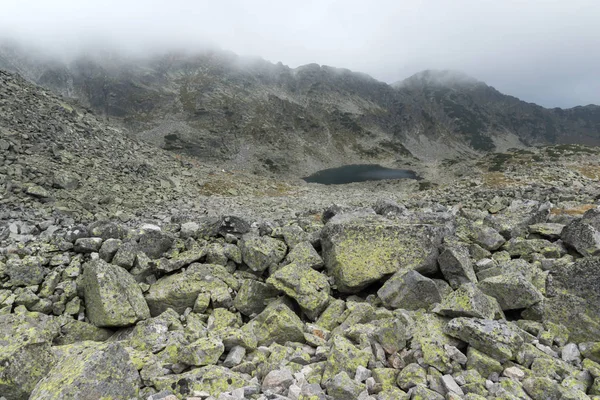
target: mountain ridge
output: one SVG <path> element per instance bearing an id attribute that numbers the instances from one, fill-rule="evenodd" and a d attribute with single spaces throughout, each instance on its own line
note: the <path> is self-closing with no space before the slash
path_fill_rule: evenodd
<path id="1" fill-rule="evenodd" d="M 378 163 L 394 166 L 409 165 L 414 162 L 461 157 L 473 157 L 486 152 L 544 144 L 576 143 L 600 145 L 600 107 L 592 105 L 564 109 L 556 108 L 549 109 L 503 94 L 487 84 L 460 72 L 427 70 L 390 85 L 364 74 L 341 68 L 310 64 L 294 68 L 256 58 L 242 58 L 232 53 L 213 50 L 194 54 L 174 53 L 142 58 L 92 57 L 78 58 L 69 64 L 55 60 L 38 62 L 0 49 L 0 68 L 13 69 L 30 80 L 65 96 L 75 98 L 95 112 L 125 127 L 138 137 L 166 149 L 256 172 L 271 172 L 279 174 L 309 174 L 319 169 L 357 162 Z"/>

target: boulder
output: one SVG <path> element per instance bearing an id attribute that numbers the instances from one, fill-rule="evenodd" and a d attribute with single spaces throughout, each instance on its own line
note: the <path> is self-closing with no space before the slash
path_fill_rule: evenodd
<path id="1" fill-rule="evenodd" d="M 392 276 L 381 288 L 377 293 L 385 306 L 389 308 L 400 308 L 408 310 L 416 310 L 422 308 L 427 309 L 431 309 L 433 305 L 442 301 L 442 296 L 438 287 L 433 280 L 425 277 L 414 270 L 401 270 Z"/>
<path id="2" fill-rule="evenodd" d="M 598 256 L 600 255 L 600 231 L 591 225 L 586 223 L 581 220 L 574 220 L 564 228 L 561 234 L 561 239 L 569 246 L 575 249 L 580 254 L 585 257 Z"/>
<path id="3" fill-rule="evenodd" d="M 266 236 L 245 235 L 240 242 L 239 245 L 244 263 L 251 269 L 256 272 L 260 272 L 264 271 L 272 266 L 275 266 L 283 260 L 287 251 L 287 246 L 282 241 Z"/>
<path id="4" fill-rule="evenodd" d="M 346 372 L 341 372 L 334 376 L 331 380 L 326 383 L 326 390 L 331 399 L 336 400 L 358 399 L 360 393 L 366 389 L 365 385 L 361 384 L 350 378 Z"/>
<path id="5" fill-rule="evenodd" d="M 204 293 L 216 293 L 222 290 L 228 291 L 229 287 L 233 286 L 232 290 L 238 289 L 237 281 L 223 266 L 212 264 L 198 264 L 194 263 L 185 272 L 163 277 L 151 286 L 145 296 L 151 315 L 156 316 L 171 308 L 179 313 L 183 313 L 187 307 L 193 307 L 199 294 Z"/>
<path id="6" fill-rule="evenodd" d="M 286 260 L 291 263 L 295 263 L 301 265 L 307 266 L 311 268 L 318 269 L 322 268 L 324 264 L 322 259 L 313 246 L 310 242 L 300 242 L 293 247 L 287 255 Z"/>
<path id="7" fill-rule="evenodd" d="M 59 335 L 59 325 L 54 319 L 43 314 L 26 312 L 21 313 L 0 315 L 0 375 L 0 393 L 8 399 L 27 400 L 37 384 L 51 369 L 55 362 L 55 358 L 51 351 L 51 341 Z"/>
<path id="8" fill-rule="evenodd" d="M 489 251 L 494 251 L 501 247 L 506 241 L 502 235 L 496 230 L 488 226 L 473 225 L 469 232 L 469 237 L 473 243 L 474 243 Z"/>
<path id="9" fill-rule="evenodd" d="M 117 327 L 128 326 L 150 317 L 150 312 L 142 294 L 141 290 L 134 278 L 123 268 L 109 264 L 100 259 L 96 259 L 83 265 L 83 277 L 82 281 L 87 315 L 91 323 L 99 327 Z"/>
<path id="10" fill-rule="evenodd" d="M 444 227 L 431 224 L 402 224 L 378 215 L 346 215 L 342 214 L 333 218 L 326 224 L 321 233 L 324 263 L 329 273 L 334 277 L 338 290 L 345 293 L 354 293 L 387 276 L 402 270 L 416 270 L 424 273 L 436 271 L 438 250 Z"/>
<path id="11" fill-rule="evenodd" d="M 509 322 L 484 319 L 480 319 L 460 317 L 452 320 L 446 325 L 445 332 L 449 335 L 459 339 L 502 362 L 515 359 L 518 351 L 523 343 L 522 331 L 520 329 Z"/>
<path id="12" fill-rule="evenodd" d="M 21 259 L 15 258 L 9 258 L 6 263 L 4 269 L 4 274 L 8 275 L 13 286 L 26 286 L 37 285 L 42 283 L 48 271 L 42 264 L 43 260 L 42 258 L 34 256 L 27 256 Z"/>
<path id="13" fill-rule="evenodd" d="M 187 345 L 182 346 L 178 351 L 178 361 L 187 365 L 194 366 L 200 366 L 213 365 L 217 363 L 220 357 L 224 353 L 225 349 L 222 341 L 215 338 L 207 337 L 209 338 L 201 338 Z"/>
<path id="14" fill-rule="evenodd" d="M 55 349 L 58 361 L 45 378 L 40 381 L 32 392 L 30 399 L 43 400 L 75 398 L 83 400 L 92 400 L 104 398 L 124 399 L 137 398 L 141 381 L 137 370 L 131 361 L 129 355 L 119 343 L 80 342 L 76 344 L 60 346 Z"/>
<path id="15" fill-rule="evenodd" d="M 469 251 L 467 247 L 459 245 L 446 245 L 438 258 L 438 262 L 441 271 L 445 278 L 453 289 L 457 289 L 461 285 L 465 283 L 475 283 L 477 280 L 470 257 Z"/>
<path id="16" fill-rule="evenodd" d="M 194 392 L 208 392 L 210 395 L 217 396 L 225 392 L 230 392 L 236 389 L 249 387 L 253 389 L 254 393 L 258 393 L 260 387 L 258 383 L 252 383 L 250 375 L 235 372 L 223 367 L 214 365 L 193 369 L 188 372 L 180 374 L 161 376 L 152 378 L 150 382 L 157 390 L 170 390 L 182 397 L 188 397 L 193 396 Z"/>
<path id="17" fill-rule="evenodd" d="M 370 347 L 361 349 L 344 337 L 339 335 L 335 335 L 332 340 L 332 347 L 328 354 L 322 378 L 321 383 L 325 384 L 331 379 L 341 372 L 346 372 L 353 380 L 358 366 L 367 367 L 369 360 L 372 356 Z"/>
<path id="18" fill-rule="evenodd" d="M 253 279 L 247 279 L 242 282 L 240 289 L 237 294 L 234 301 L 234 307 L 244 315 L 248 316 L 262 312 L 270 300 L 276 298 L 280 291 L 270 285 Z"/>
<path id="19" fill-rule="evenodd" d="M 479 282 L 478 287 L 482 292 L 496 299 L 502 310 L 524 309 L 538 303 L 543 300 L 543 296 L 537 288 L 520 274 L 511 274 L 507 275 L 501 275 L 490 277 Z"/>
<path id="20" fill-rule="evenodd" d="M 432 311 L 443 316 L 452 318 L 459 317 L 472 317 L 486 319 L 495 319 L 502 316 L 502 312 L 498 303 L 494 298 L 487 295 L 480 290 L 474 284 L 468 283 L 463 285 L 453 292 L 444 298 L 442 302 L 435 307 Z"/>
<path id="21" fill-rule="evenodd" d="M 138 243 L 139 245 L 139 249 L 147 255 L 152 259 L 157 259 L 161 257 L 164 253 L 170 249 L 173 243 L 173 238 L 167 234 L 157 230 L 150 230 L 145 232 L 140 235 Z"/>
<path id="22" fill-rule="evenodd" d="M 295 263 L 291 263 L 276 271 L 267 281 L 267 283 L 282 291 L 287 295 L 297 301 L 304 312 L 309 319 L 316 320 L 321 313 L 327 306 L 329 302 L 330 287 L 326 276 L 307 266 L 299 265 Z"/>
<path id="23" fill-rule="evenodd" d="M 250 328 L 256 337 L 259 345 L 269 345 L 273 343 L 283 344 L 288 341 L 297 342 L 304 342 L 304 326 L 300 319 L 287 305 L 280 301 L 275 301 L 270 304 L 258 315 L 253 320 L 249 322 Z"/>

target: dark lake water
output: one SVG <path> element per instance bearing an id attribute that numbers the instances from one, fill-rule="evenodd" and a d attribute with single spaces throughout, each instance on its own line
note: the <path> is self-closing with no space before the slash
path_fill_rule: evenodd
<path id="1" fill-rule="evenodd" d="M 379 165 L 363 164 L 359 165 L 348 165 L 337 168 L 326 169 L 317 172 L 303 179 L 307 182 L 324 184 L 328 185 L 333 184 L 345 184 L 355 182 L 374 181 L 388 179 L 413 179 L 420 180 L 421 178 L 412 170 L 386 168 Z"/>

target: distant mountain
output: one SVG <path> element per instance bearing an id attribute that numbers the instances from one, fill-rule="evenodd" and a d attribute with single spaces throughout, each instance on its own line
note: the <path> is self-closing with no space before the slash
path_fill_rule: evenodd
<path id="1" fill-rule="evenodd" d="M 19 73 L 28 79 L 63 95 L 76 98 L 95 112 L 127 127 L 141 138 L 164 148 L 231 165 L 270 170 L 279 173 L 309 173 L 321 168 L 350 163 L 376 162 L 401 164 L 417 159 L 425 160 L 469 156 L 484 152 L 537 144 L 566 143 L 600 144 L 600 106 L 590 106 L 567 109 L 547 109 L 503 94 L 482 82 L 458 72 L 450 71 L 425 71 L 392 85 L 380 82 L 366 75 L 342 69 L 311 64 L 294 69 L 259 59 L 246 59 L 223 51 L 208 51 L 192 55 L 175 53 L 143 58 L 129 58 L 107 54 L 82 57 L 68 63 L 36 58 L 13 49 L 0 48 L 0 67 Z"/>

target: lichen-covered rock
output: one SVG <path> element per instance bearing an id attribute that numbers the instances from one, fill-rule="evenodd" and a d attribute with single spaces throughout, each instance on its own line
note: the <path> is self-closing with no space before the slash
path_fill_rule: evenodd
<path id="1" fill-rule="evenodd" d="M 526 393 L 534 400 L 584 400 L 589 398 L 584 392 L 574 389 L 562 386 L 558 383 L 546 377 L 531 377 L 533 378 L 528 378 L 523 381 L 523 387 Z"/>
<path id="2" fill-rule="evenodd" d="M 267 281 L 267 283 L 282 291 L 290 297 L 296 300 L 308 318 L 315 320 L 327 306 L 329 302 L 330 287 L 326 276 L 309 267 L 291 263 L 276 271 Z"/>
<path id="3" fill-rule="evenodd" d="M 275 301 L 270 304 L 257 316 L 249 323 L 259 345 L 269 345 L 273 343 L 283 344 L 288 341 L 297 342 L 304 342 L 303 324 L 299 317 L 285 304 L 280 301 Z"/>
<path id="4" fill-rule="evenodd" d="M 476 284 L 468 283 L 462 285 L 455 291 L 444 298 L 442 302 L 435 307 L 433 311 L 443 316 L 452 318 L 459 317 L 471 317 L 487 319 L 496 319 L 502 316 L 502 312 L 498 303 L 494 298 L 487 295 L 477 288 Z"/>
<path id="5" fill-rule="evenodd" d="M 119 224 L 109 221 L 96 221 L 89 225 L 87 229 L 90 235 L 94 237 L 99 237 L 105 240 L 112 238 L 119 239 L 124 239 L 127 235 L 127 229 L 123 226 Z"/>
<path id="6" fill-rule="evenodd" d="M 427 371 L 417 363 L 411 363 L 401 370 L 397 377 L 397 384 L 401 389 L 406 390 L 418 385 L 427 385 Z"/>
<path id="7" fill-rule="evenodd" d="M 234 307 L 244 315 L 248 316 L 262 312 L 266 306 L 269 300 L 276 298 L 280 291 L 271 286 L 257 280 L 247 279 L 242 282 L 240 289 L 234 300 Z"/>
<path id="8" fill-rule="evenodd" d="M 434 304 L 438 303 L 442 300 L 442 296 L 438 287 L 433 280 L 426 277 L 414 270 L 401 270 L 392 276 L 381 288 L 377 293 L 385 306 L 391 308 L 400 308 L 408 310 L 416 310 L 421 308 L 428 309 L 432 308 Z"/>
<path id="9" fill-rule="evenodd" d="M 321 233 L 324 260 L 327 270 L 335 279 L 339 291 L 349 293 L 355 293 L 368 285 L 400 270 L 417 270 L 423 272 L 434 272 L 437 268 L 436 261 L 442 230 L 439 226 L 428 224 L 401 224 L 377 215 L 354 217 L 341 215 L 327 222 Z"/>
<path id="10" fill-rule="evenodd" d="M 370 341 L 379 343 L 387 354 L 391 354 L 399 351 L 405 348 L 407 342 L 412 336 L 411 330 L 405 320 L 397 317 L 378 319 L 365 324 L 355 324 L 351 326 L 346 330 L 345 335 L 350 338 L 358 342 L 362 339 L 363 335 L 367 337 Z"/>
<path id="11" fill-rule="evenodd" d="M 73 319 L 69 317 L 62 317 L 58 319 L 60 326 L 60 334 L 54 341 L 54 345 L 66 345 L 84 341 L 94 341 L 103 342 L 107 340 L 112 336 L 114 332 L 110 330 L 102 328 L 99 328 L 89 323 Z"/>
<path id="12" fill-rule="evenodd" d="M 114 256 L 117 252 L 122 243 L 122 241 L 118 239 L 108 239 L 102 243 L 102 245 L 99 250 L 99 254 L 100 258 L 109 263 L 111 262 Z"/>
<path id="13" fill-rule="evenodd" d="M 201 338 L 187 345 L 181 347 L 178 351 L 178 361 L 185 364 L 193 366 L 203 366 L 216 364 L 220 357 L 224 353 L 225 349 L 222 341 L 211 337 Z"/>
<path id="14" fill-rule="evenodd" d="M 466 247 L 458 245 L 446 245 L 438 258 L 440 269 L 445 278 L 453 289 L 457 289 L 461 285 L 465 283 L 474 283 L 478 281 L 471 261 L 469 251 Z"/>
<path id="15" fill-rule="evenodd" d="M 362 349 L 357 347 L 351 342 L 343 336 L 335 335 L 332 340 L 332 346 L 327 358 L 326 365 L 323 374 L 321 383 L 325 384 L 329 380 L 341 372 L 346 372 L 352 378 L 354 378 L 356 371 L 359 366 L 366 367 L 372 355 L 370 347 Z"/>
<path id="16" fill-rule="evenodd" d="M 51 344 L 53 339 L 59 335 L 59 324 L 52 318 L 42 314 L 26 312 L 19 309 L 20 314 L 12 314 L 0 315 L 0 393 L 8 399 L 25 400 L 29 398 L 30 394 L 40 379 L 42 379 L 54 365 L 55 359 L 51 352 Z"/>
<path id="17" fill-rule="evenodd" d="M 580 341 L 587 341 L 596 340 L 600 334 L 600 321 L 597 317 L 600 313 L 600 257 L 589 257 L 576 260 L 575 262 L 566 264 L 552 270 L 548 284 L 548 296 L 539 306 L 541 320 L 563 324 L 571 332 L 571 340 Z"/>
<path id="18" fill-rule="evenodd" d="M 140 382 L 139 374 L 131 361 L 128 354 L 119 343 L 112 343 L 82 342 L 77 344 L 56 347 L 55 351 L 58 360 L 55 365 L 45 378 L 40 381 L 32 392 L 30 399 L 43 400 L 75 398 L 84 400 L 101 399 L 128 399 L 138 397 Z"/>
<path id="19" fill-rule="evenodd" d="M 135 242 L 127 242 L 120 245 L 111 262 L 111 263 L 127 270 L 131 270 L 134 265 L 139 248 L 138 244 Z"/>
<path id="20" fill-rule="evenodd" d="M 15 286 L 24 286 L 37 285 L 42 283 L 48 271 L 42 264 L 43 260 L 39 257 L 33 256 L 28 256 L 21 259 L 17 258 L 9 258 L 6 263 L 4 273 L 9 276 L 11 283 Z"/>
<path id="21" fill-rule="evenodd" d="M 476 244 L 487 250 L 492 251 L 499 249 L 506 241 L 502 235 L 496 230 L 488 226 L 477 225 L 473 225 L 469 233 L 469 238 Z"/>
<path id="22" fill-rule="evenodd" d="M 365 385 L 361 384 L 350 378 L 346 372 L 342 371 L 326 383 L 327 394 L 334 400 L 338 400 L 355 399 L 359 398 L 359 394 L 366 389 Z"/>
<path id="23" fill-rule="evenodd" d="M 92 238 L 89 238 L 78 238 L 75 242 L 74 247 L 74 251 L 80 253 L 87 253 L 98 252 L 101 247 L 103 240 L 104 239 L 96 237 Z"/>
<path id="24" fill-rule="evenodd" d="M 446 334 L 457 338 L 468 343 L 477 349 L 493 357 L 502 362 L 514 359 L 523 342 L 520 329 L 508 322 L 483 319 L 466 318 L 460 317 L 452 320 L 447 324 L 445 330 Z"/>
<path id="25" fill-rule="evenodd" d="M 133 278 L 125 269 L 107 263 L 100 259 L 87 262 L 83 267 L 83 289 L 87 315 L 91 323 L 99 327 L 115 327 L 128 326 L 150 317 L 150 312 L 142 294 L 141 289 Z"/>
<path id="26" fill-rule="evenodd" d="M 485 279 L 479 282 L 478 287 L 482 292 L 496 299 L 502 310 L 506 310 L 521 309 L 529 307 L 543 300 L 543 296 L 537 288 L 520 274 L 511 274 L 509 275 L 499 275 Z"/>
<path id="27" fill-rule="evenodd" d="M 255 387 L 255 394 L 260 390 L 258 383 L 252 383 L 249 375 L 239 373 L 220 366 L 212 365 L 200 368 L 197 368 L 185 373 L 180 374 L 155 377 L 151 379 L 152 385 L 158 390 L 163 390 L 168 389 L 181 396 L 191 396 L 196 392 L 207 392 L 213 396 L 217 396 L 225 392 L 230 392 L 236 389 L 247 387 Z"/>
<path id="28" fill-rule="evenodd" d="M 476 371 L 483 377 L 487 379 L 492 373 L 500 374 L 503 370 L 502 364 L 498 361 L 484 353 L 478 350 L 474 346 L 469 346 L 467 352 L 467 361 L 466 366 L 468 370 L 472 370 Z"/>
<path id="29" fill-rule="evenodd" d="M 152 259 L 157 259 L 161 257 L 163 253 L 164 253 L 170 249 L 173 243 L 173 238 L 159 230 L 148 230 L 140 235 L 138 243 L 139 249 Z"/>
<path id="30" fill-rule="evenodd" d="M 520 257 L 529 260 L 531 259 L 534 253 L 541 254 L 547 258 L 560 258 L 564 253 L 564 249 L 549 241 L 544 239 L 533 239 L 513 238 L 503 245 L 503 249 L 509 253 L 511 257 Z"/>
<path id="31" fill-rule="evenodd" d="M 561 233 L 561 239 L 568 245 L 576 250 L 580 254 L 586 257 L 596 256 L 600 255 L 600 231 L 591 225 L 586 223 L 581 220 L 575 220 L 565 227 Z"/>
<path id="32" fill-rule="evenodd" d="M 240 242 L 239 245 L 244 263 L 251 269 L 257 272 L 261 272 L 266 270 L 272 266 L 276 265 L 284 259 L 287 251 L 287 246 L 282 241 L 266 236 L 245 235 Z"/>
<path id="33" fill-rule="evenodd" d="M 321 257 L 310 242 L 300 242 L 293 247 L 290 251 L 286 257 L 286 260 L 290 262 L 316 269 L 321 269 L 324 265 L 323 261 Z"/>
<path id="34" fill-rule="evenodd" d="M 197 298 L 200 293 L 209 293 L 216 292 L 223 289 L 227 291 L 231 284 L 233 290 L 238 288 L 238 282 L 223 266 L 214 264 L 192 264 L 185 272 L 163 277 L 151 286 L 145 297 L 152 316 L 156 316 L 171 308 L 179 313 L 183 313 L 187 307 L 193 307 Z"/>

